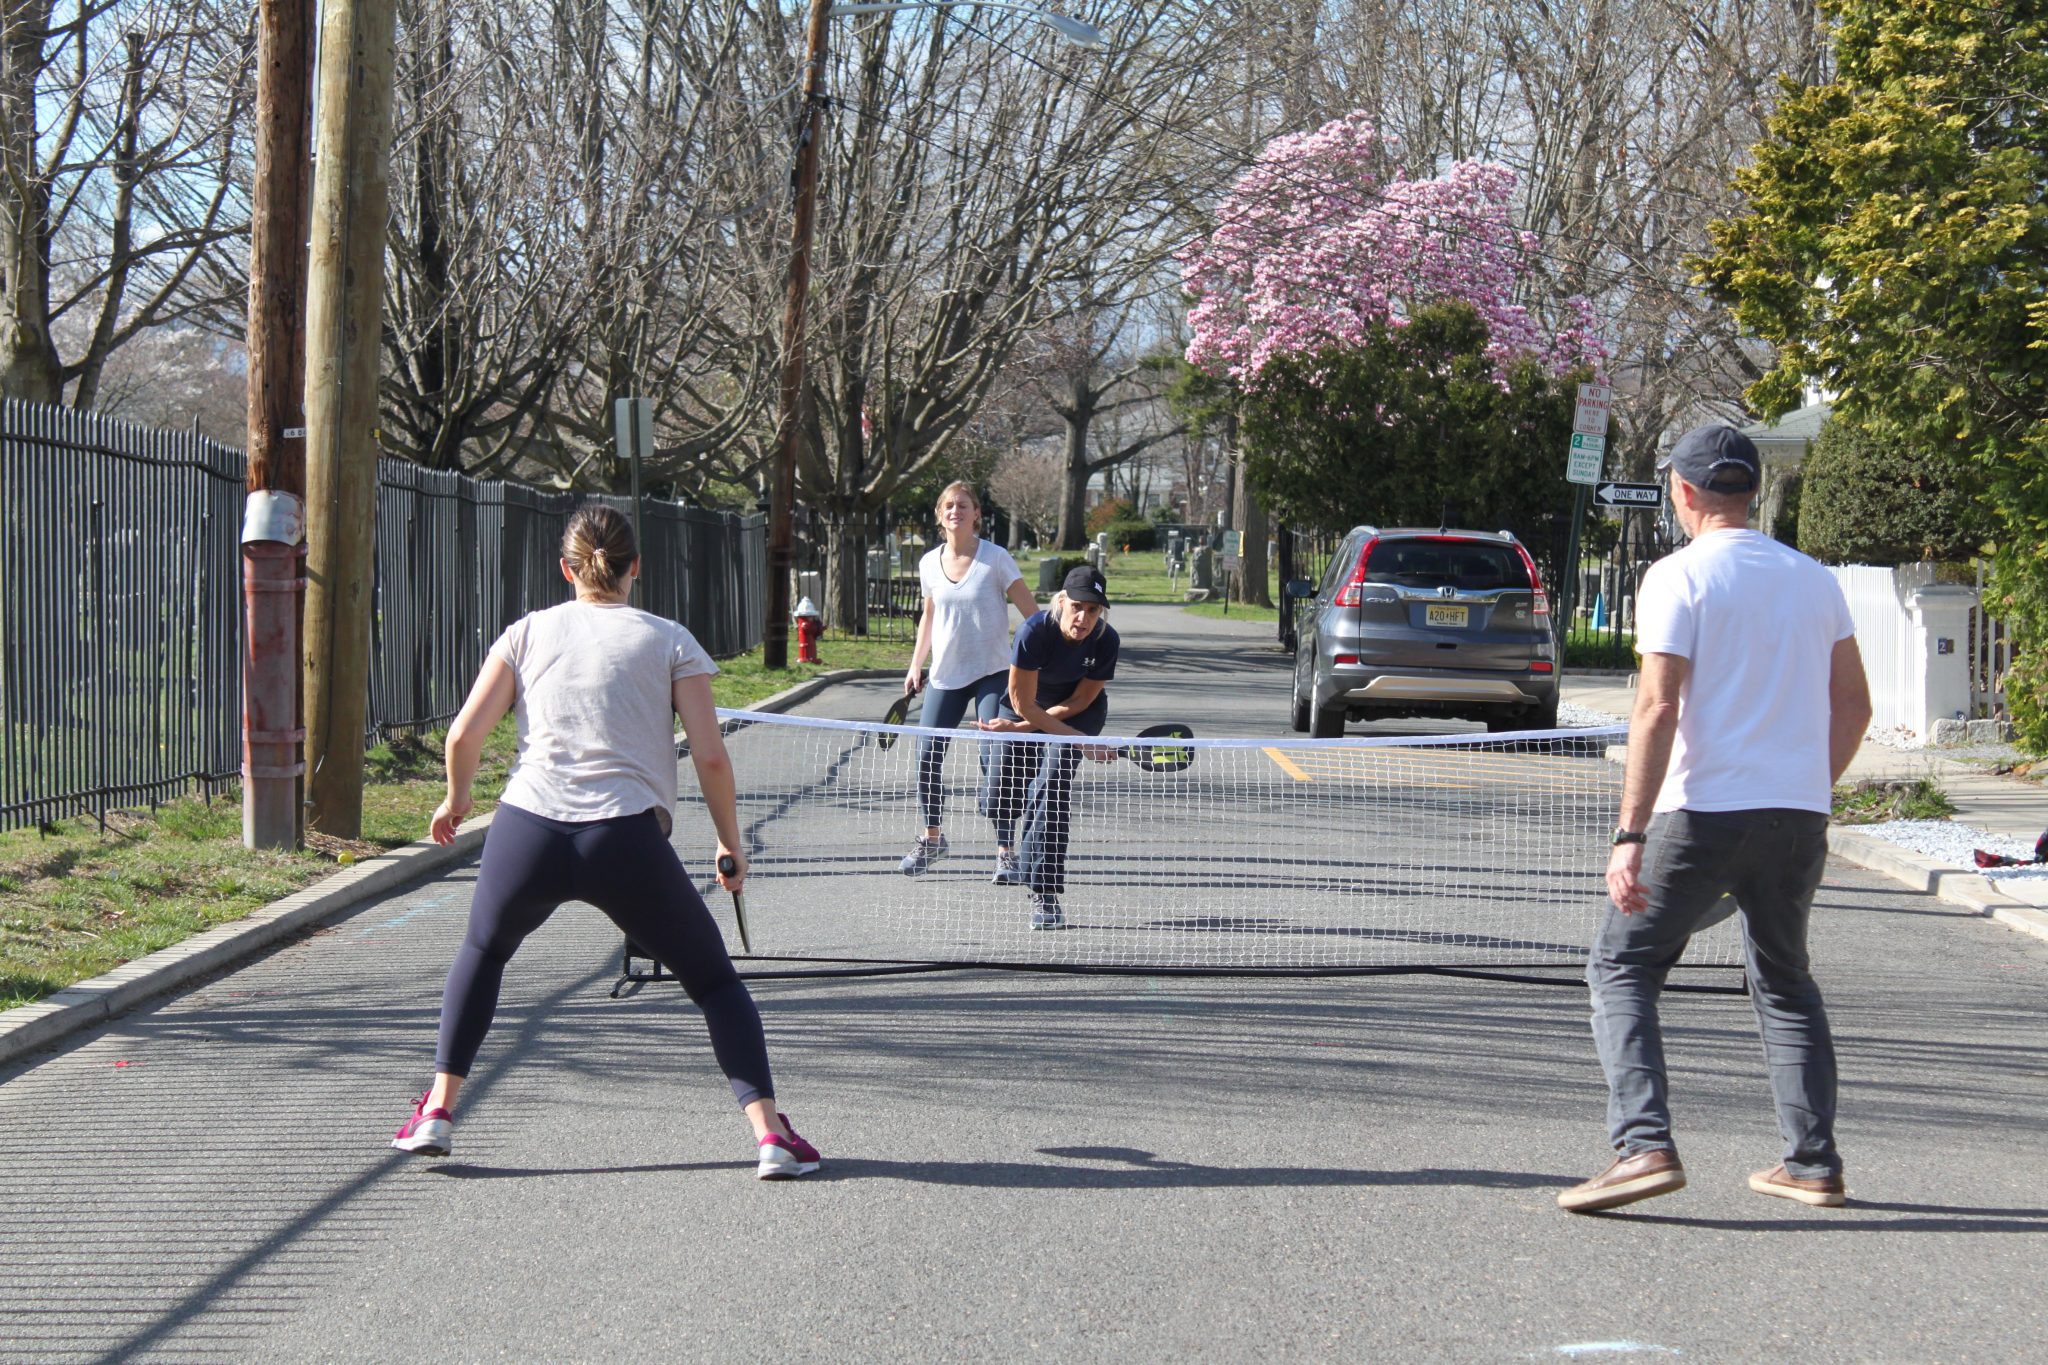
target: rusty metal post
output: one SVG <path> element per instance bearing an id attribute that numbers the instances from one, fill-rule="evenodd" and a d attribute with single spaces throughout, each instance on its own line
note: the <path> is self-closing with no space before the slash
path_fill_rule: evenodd
<path id="1" fill-rule="evenodd" d="M 299 595 L 302 591 L 303 515 L 300 499 L 284 492 L 255 492 L 248 497 L 243 532 L 245 606 L 243 792 L 243 840 L 249 848 L 290 848 L 298 846 L 299 781 L 305 769 L 299 751 L 306 732 L 297 723 L 297 624 Z"/>

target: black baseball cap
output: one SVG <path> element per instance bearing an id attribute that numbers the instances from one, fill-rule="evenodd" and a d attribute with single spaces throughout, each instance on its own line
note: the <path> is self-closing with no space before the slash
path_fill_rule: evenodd
<path id="1" fill-rule="evenodd" d="M 1072 568 L 1064 578 L 1062 590 L 1070 601 L 1108 606 L 1104 577 L 1098 569 L 1086 564 Z"/>
<path id="2" fill-rule="evenodd" d="M 1761 484 L 1761 459 L 1753 442 L 1739 430 L 1729 425 L 1716 423 L 1701 426 L 1689 432 L 1657 462 L 1657 470 L 1675 468 L 1685 483 L 1709 491 L 1730 493 L 1755 491 Z"/>

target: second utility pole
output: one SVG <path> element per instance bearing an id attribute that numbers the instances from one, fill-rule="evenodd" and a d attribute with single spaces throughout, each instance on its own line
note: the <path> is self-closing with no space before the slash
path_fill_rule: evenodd
<path id="1" fill-rule="evenodd" d="M 336 838 L 360 837 L 374 563 L 378 391 L 393 92 L 395 25 L 393 0 L 325 0 L 320 53 L 306 332 L 308 580 L 305 611 L 306 793 L 308 827 Z"/>
<path id="2" fill-rule="evenodd" d="M 797 455 L 801 432 L 801 409 L 805 378 L 805 318 L 814 227 L 819 152 L 823 129 L 825 67 L 830 0 L 810 0 L 803 81 L 803 108 L 793 176 L 794 217 L 785 306 L 775 463 L 771 472 L 763 662 L 770 669 L 787 668 Z"/>

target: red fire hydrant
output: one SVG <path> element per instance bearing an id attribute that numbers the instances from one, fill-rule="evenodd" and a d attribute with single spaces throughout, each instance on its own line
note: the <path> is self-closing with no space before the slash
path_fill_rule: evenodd
<path id="1" fill-rule="evenodd" d="M 818 650 L 818 643 L 824 629 L 821 612 L 807 595 L 799 602 L 794 614 L 799 649 L 798 663 L 822 663 Z"/>

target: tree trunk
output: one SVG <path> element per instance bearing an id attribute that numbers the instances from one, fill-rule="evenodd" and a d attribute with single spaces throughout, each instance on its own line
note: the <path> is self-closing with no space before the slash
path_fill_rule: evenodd
<path id="1" fill-rule="evenodd" d="M 858 634 L 865 624 L 866 564 L 866 540 L 861 519 L 853 515 L 829 516 L 825 522 L 825 600 L 821 605 L 829 629 L 844 635 Z"/>
<path id="2" fill-rule="evenodd" d="M 1234 522 L 1240 532 L 1240 566 L 1233 589 L 1233 600 L 1263 607 L 1273 606 L 1268 584 L 1267 542 L 1269 529 L 1266 511 L 1255 493 L 1250 490 L 1242 465 L 1241 451 L 1236 463 Z"/>
<path id="3" fill-rule="evenodd" d="M 1057 547 L 1062 550 L 1078 550 L 1084 548 L 1087 541 L 1086 521 L 1088 512 L 1087 493 L 1091 472 L 1088 454 L 1088 433 L 1095 411 L 1094 398 L 1084 378 L 1075 382 L 1070 391 L 1071 404 L 1059 409 L 1065 429 L 1065 467 L 1066 487 L 1059 521 Z"/>
<path id="4" fill-rule="evenodd" d="M 0 140 L 0 394 L 30 401 L 54 404 L 59 398 L 59 359 L 49 333 L 49 283 L 50 257 L 49 189 L 38 160 L 37 78 L 44 66 L 44 46 L 51 20 L 52 0 L 6 0 L 0 12 Z"/>

